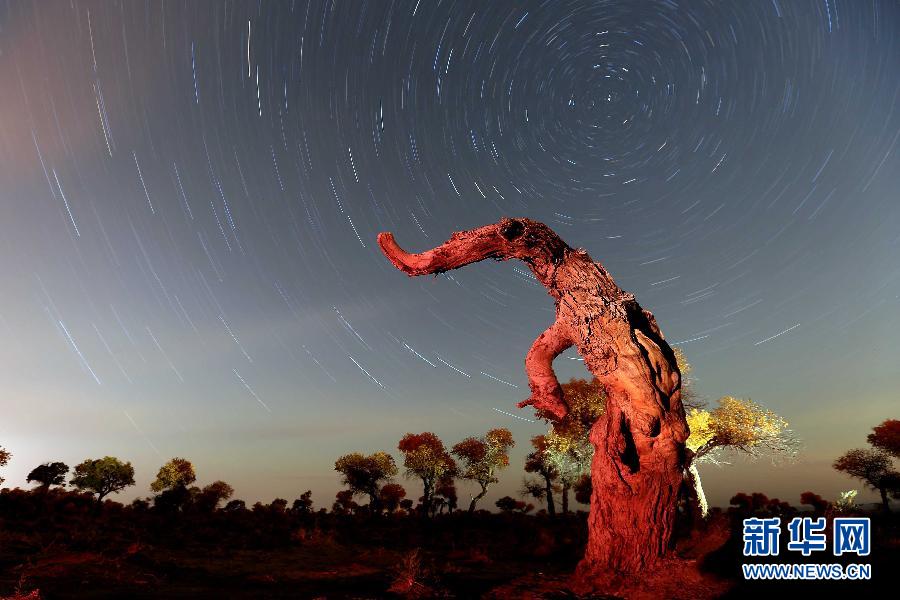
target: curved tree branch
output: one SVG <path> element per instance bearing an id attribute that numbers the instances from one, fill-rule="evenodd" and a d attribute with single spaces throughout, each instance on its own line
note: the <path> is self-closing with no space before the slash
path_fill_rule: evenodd
<path id="1" fill-rule="evenodd" d="M 497 260 L 519 259 L 524 261 L 534 273 L 538 280 L 550 290 L 553 286 L 552 276 L 556 268 L 572 250 L 557 234 L 544 224 L 527 219 L 510 219 L 506 218 L 497 223 L 465 231 L 456 232 L 444 243 L 430 250 L 416 254 L 407 253 L 397 244 L 392 234 L 388 232 L 378 233 L 378 243 L 385 256 L 400 270 L 411 276 L 439 273 L 490 258 Z"/>
<path id="2" fill-rule="evenodd" d="M 538 410 L 549 412 L 559 419 L 564 418 L 568 410 L 564 401 L 562 389 L 552 366 L 553 360 L 561 353 L 574 344 L 568 334 L 566 327 L 557 321 L 541 334 L 534 342 L 525 359 L 525 368 L 527 373 L 532 394 L 530 398 L 517 404 L 521 408 L 531 404 Z"/>
<path id="3" fill-rule="evenodd" d="M 397 268 L 411 276 L 434 274 L 458 268 L 467 264 L 494 257 L 500 258 L 503 250 L 501 237 L 494 235 L 494 225 L 456 234 L 444 244 L 434 249 L 417 254 L 407 253 L 397 244 L 392 234 L 387 232 L 378 234 L 378 242 L 383 252 Z"/>

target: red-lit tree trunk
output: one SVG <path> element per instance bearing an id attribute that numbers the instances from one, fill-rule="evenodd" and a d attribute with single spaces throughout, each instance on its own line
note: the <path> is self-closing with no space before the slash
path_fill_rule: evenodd
<path id="1" fill-rule="evenodd" d="M 579 588 L 613 591 L 631 585 L 627 581 L 666 556 L 673 528 L 677 494 L 685 466 L 684 442 L 689 433 L 681 400 L 681 380 L 674 353 L 664 339 L 651 313 L 642 309 L 631 294 L 621 290 L 601 264 L 593 262 L 584 250 L 570 248 L 546 225 L 526 219 L 503 219 L 499 223 L 453 234 L 445 244 L 416 255 L 401 250 L 390 233 L 380 233 L 377 240 L 384 253 L 397 268 L 411 276 L 440 273 L 488 258 L 498 260 L 521 259 L 555 299 L 557 319 L 536 340 L 524 360 L 532 396 L 518 406 L 532 405 L 545 415 L 563 417 L 567 410 L 561 387 L 552 368 L 553 359 L 570 346 L 576 346 L 588 369 L 604 384 L 607 392 L 606 410 L 592 428 L 590 437 L 595 450 L 592 465 L 592 491 L 587 549 L 575 575 Z"/>

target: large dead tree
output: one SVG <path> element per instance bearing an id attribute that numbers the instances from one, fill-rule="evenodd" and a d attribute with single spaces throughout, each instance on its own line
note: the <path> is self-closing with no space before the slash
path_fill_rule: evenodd
<path id="1" fill-rule="evenodd" d="M 595 450 L 592 465 L 592 492 L 587 550 L 575 578 L 584 587 L 604 588 L 639 572 L 666 557 L 673 528 L 677 493 L 682 481 L 685 463 L 685 440 L 689 434 L 681 399 L 681 378 L 673 352 L 660 331 L 652 314 L 640 307 L 633 295 L 620 289 L 602 265 L 594 262 L 584 250 L 570 248 L 549 226 L 527 219 L 503 219 L 499 223 L 453 234 L 446 243 L 420 254 L 409 254 L 398 246 L 391 233 L 380 233 L 377 240 L 383 252 L 397 268 L 411 276 L 440 273 L 486 259 L 524 261 L 554 299 L 557 319 L 536 340 L 524 360 L 532 395 L 518 406 L 532 405 L 544 413 L 561 418 L 567 413 L 565 398 L 552 366 L 553 359 L 572 345 L 577 348 L 589 370 L 603 383 L 607 392 L 606 410 L 592 427 L 590 438 Z"/>

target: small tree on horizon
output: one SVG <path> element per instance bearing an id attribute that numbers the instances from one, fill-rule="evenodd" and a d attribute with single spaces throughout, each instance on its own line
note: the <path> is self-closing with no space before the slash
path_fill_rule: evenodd
<path id="1" fill-rule="evenodd" d="M 453 446 L 451 453 L 458 458 L 463 465 L 459 477 L 476 482 L 481 490 L 478 494 L 471 497 L 468 512 L 474 512 L 476 505 L 487 493 L 489 486 L 498 481 L 496 473 L 509 465 L 508 450 L 515 445 L 511 432 L 505 428 L 490 429 L 482 438 L 470 437 L 465 439 Z"/>
<path id="2" fill-rule="evenodd" d="M 244 500 L 238 499 L 234 499 L 227 502 L 223 509 L 224 511 L 229 512 L 236 512 L 246 510 L 246 504 Z"/>
<path id="3" fill-rule="evenodd" d="M 900 473 L 892 469 L 892 460 L 889 454 L 880 450 L 858 449 L 851 449 L 833 462 L 833 468 L 861 480 L 872 489 L 880 493 L 883 511 L 890 512 L 888 494 L 897 495 L 900 491 Z"/>
<path id="4" fill-rule="evenodd" d="M 196 476 L 193 465 L 189 460 L 178 457 L 174 457 L 160 467 L 155 480 L 150 484 L 150 489 L 157 493 L 181 487 L 186 487 L 196 481 Z"/>
<path id="5" fill-rule="evenodd" d="M 292 505 L 292 512 L 301 515 L 307 515 L 312 513 L 313 502 L 311 498 L 311 490 L 308 490 L 301 494 L 300 498 L 295 499 Z"/>
<path id="6" fill-rule="evenodd" d="M 150 484 L 150 489 L 158 494 L 153 499 L 155 507 L 160 510 L 177 512 L 183 510 L 191 501 L 192 493 L 187 487 L 197 479 L 192 463 L 187 459 L 176 457 L 171 459 L 161 466 L 154 481 Z"/>
<path id="7" fill-rule="evenodd" d="M 234 493 L 234 488 L 222 480 L 217 480 L 199 490 L 194 497 L 194 505 L 199 511 L 208 513 L 213 512 L 218 508 L 221 503 L 230 499 Z"/>
<path id="8" fill-rule="evenodd" d="M 812 491 L 806 491 L 801 494 L 800 499 L 800 503 L 803 505 L 807 505 L 812 507 L 815 513 L 824 513 L 831 507 L 831 503 Z"/>
<path id="9" fill-rule="evenodd" d="M 535 449 L 526 456 L 525 471 L 529 473 L 534 473 L 540 475 L 544 481 L 544 497 L 546 501 L 548 514 L 552 517 L 556 514 L 553 493 L 553 486 L 558 477 L 558 473 L 549 459 L 547 448 L 547 436 L 543 435 L 536 435 L 531 440 L 531 444 Z"/>
<path id="10" fill-rule="evenodd" d="M 525 502 L 518 501 L 509 496 L 503 496 L 494 503 L 504 514 L 511 514 L 514 510 L 519 509 L 521 510 L 525 508 L 526 504 Z"/>
<path id="11" fill-rule="evenodd" d="M 358 504 L 353 500 L 354 492 L 352 489 L 338 491 L 335 496 L 335 500 L 332 506 L 332 512 L 339 514 L 347 514 L 353 512 L 358 508 Z"/>
<path id="12" fill-rule="evenodd" d="M 126 488 L 135 484 L 134 477 L 134 469 L 130 462 L 123 462 L 116 457 L 106 456 L 99 459 L 87 459 L 75 466 L 70 484 L 81 491 L 88 491 L 96 495 L 97 506 L 101 504 L 107 495 L 120 492 Z"/>
<path id="13" fill-rule="evenodd" d="M 839 496 L 833 505 L 836 512 L 839 513 L 846 513 L 853 512 L 856 506 L 855 499 L 858 493 L 858 490 L 854 489 L 850 490 L 839 492 Z"/>
<path id="14" fill-rule="evenodd" d="M 409 478 L 418 478 L 422 481 L 423 489 L 422 512 L 426 517 L 430 514 L 435 485 L 444 478 L 456 476 L 456 463 L 446 450 L 444 444 L 437 435 L 431 432 L 424 432 L 419 434 L 408 433 L 399 441 L 398 448 L 404 455 L 405 476 Z"/>
<path id="15" fill-rule="evenodd" d="M 370 509 L 374 515 L 380 512 L 380 503 L 379 492 L 382 482 L 389 482 L 397 473 L 397 468 L 393 457 L 386 452 L 380 451 L 367 456 L 357 452 L 341 456 L 335 463 L 335 470 L 342 474 L 342 483 L 348 487 L 351 494 L 368 495 L 370 502 Z"/>
<path id="16" fill-rule="evenodd" d="M 26 482 L 30 483 L 33 482 L 38 483 L 40 489 L 46 490 L 52 485 L 65 485 L 65 477 L 69 470 L 69 466 L 62 462 L 47 462 L 36 467 L 26 476 Z"/>
<path id="17" fill-rule="evenodd" d="M 381 487 L 380 494 L 381 505 L 389 513 L 395 512 L 399 507 L 402 501 L 406 496 L 407 492 L 402 485 L 395 483 L 388 483 Z"/>

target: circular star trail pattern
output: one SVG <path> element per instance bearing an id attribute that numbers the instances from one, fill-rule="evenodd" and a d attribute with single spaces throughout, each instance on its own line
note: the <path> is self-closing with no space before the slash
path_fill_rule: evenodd
<path id="1" fill-rule="evenodd" d="M 520 455 L 544 426 L 513 406 L 528 393 L 522 362 L 531 342 L 553 319 L 553 304 L 522 264 L 481 264 L 430 279 L 410 280 L 390 267 L 374 243 L 378 231 L 390 231 L 411 251 L 439 245 L 451 232 L 518 215 L 545 221 L 572 245 L 584 247 L 656 316 L 670 341 L 686 350 L 701 397 L 748 396 L 788 417 L 806 446 L 821 492 L 846 485 L 826 464 L 888 414 L 900 323 L 900 207 L 900 9 L 894 1 L 664 1 L 418 2 L 0 3 L 0 323 L 4 413 L 0 441 L 16 454 L 6 479 L 15 484 L 37 462 L 101 453 L 131 458 L 147 477 L 163 457 L 190 455 L 203 476 L 227 479 L 246 497 L 285 495 L 310 487 L 327 499 L 337 484 L 329 465 L 344 451 L 391 449 L 406 431 L 434 430 L 449 443 L 498 425 L 513 429 Z M 562 378 L 585 374 L 576 354 L 568 352 L 556 362 Z M 771 477 L 747 468 L 740 485 L 772 486 Z M 722 475 L 710 482 L 714 501 L 736 486 Z M 520 475 L 511 471 L 497 491 L 512 491 Z M 847 397 L 866 409 L 847 414 Z"/>

